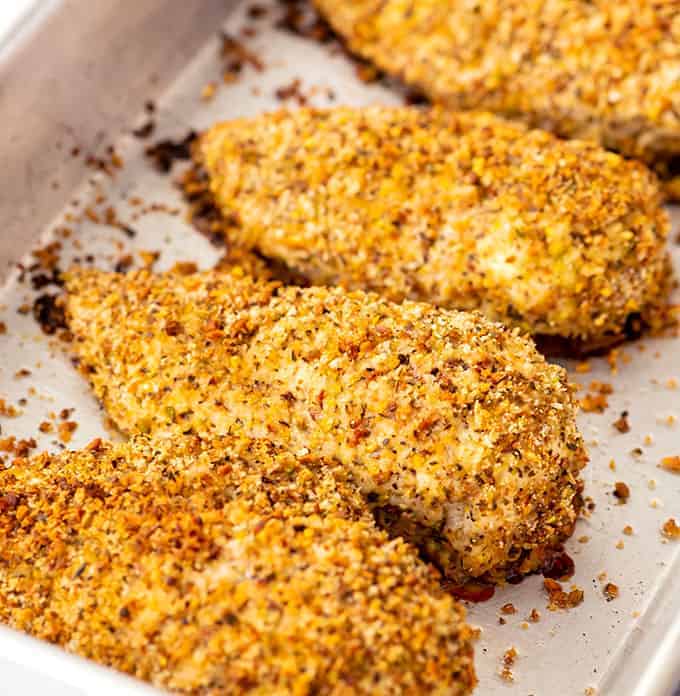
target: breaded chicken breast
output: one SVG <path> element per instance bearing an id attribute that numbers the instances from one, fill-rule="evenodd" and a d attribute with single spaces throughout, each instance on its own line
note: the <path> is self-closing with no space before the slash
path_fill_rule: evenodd
<path id="1" fill-rule="evenodd" d="M 193 433 L 202 436 L 229 434 L 268 438 L 296 453 L 309 451 L 344 465 L 383 523 L 416 542 L 453 583 L 463 584 L 473 578 L 494 582 L 539 569 L 572 531 L 581 503 L 581 470 L 587 458 L 575 421 L 575 406 L 563 368 L 546 363 L 531 341 L 478 315 L 442 310 L 423 303 L 393 304 L 375 295 L 320 287 L 304 289 L 254 280 L 239 273 L 201 273 L 184 277 L 136 272 L 126 275 L 81 270 L 67 276 L 67 316 L 81 366 L 114 423 L 125 433 L 141 431 L 158 435 Z"/>
<path id="2" fill-rule="evenodd" d="M 86 450 L 17 461 L 10 470 L 0 470 L 0 621 L 178 694 L 206 695 L 247 694 L 470 694 L 475 682 L 472 660 L 472 630 L 465 624 L 463 608 L 441 590 L 436 576 L 401 538 L 391 541 L 376 526 L 360 496 L 344 479 L 343 471 L 309 458 L 296 458 L 265 442 L 227 438 L 204 443 L 192 437 L 157 442 L 140 435 L 124 445 L 94 441 Z"/>
<path id="3" fill-rule="evenodd" d="M 312 0 L 353 51 L 425 93 L 429 98 L 455 109 L 488 109 L 564 135 L 591 140 L 652 165 L 667 183 L 670 195 L 680 199 L 680 5 L 674 0 L 542 0 L 533 3 L 520 0 L 486 0 L 482 3 L 456 0 Z"/>
<path id="4" fill-rule="evenodd" d="M 560 339 L 566 352 L 586 352 L 606 347 L 630 335 L 641 318 L 653 324 L 660 305 L 665 304 L 669 269 L 665 246 L 669 225 L 655 177 L 646 168 L 586 142 L 563 142 L 543 131 L 531 130 L 488 114 L 457 114 L 412 108 L 374 107 L 281 112 L 220 124 L 204 133 L 196 149 L 196 160 L 208 178 L 187 177 L 184 190 L 204 208 L 205 188 L 223 214 L 226 237 L 235 245 L 253 249 L 314 283 L 375 291 L 392 300 L 414 299 L 454 309 L 479 310 L 491 319 L 502 321 L 537 336 Z"/>

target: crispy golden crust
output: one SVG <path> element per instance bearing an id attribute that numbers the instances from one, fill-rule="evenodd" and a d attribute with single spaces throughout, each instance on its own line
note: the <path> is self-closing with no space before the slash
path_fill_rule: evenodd
<path id="1" fill-rule="evenodd" d="M 69 324 L 84 371 L 114 422 L 125 432 L 227 434 L 266 437 L 295 451 L 308 450 L 344 464 L 375 507 L 401 510 L 400 529 L 411 523 L 429 530 L 425 550 L 454 582 L 463 583 L 472 577 L 496 580 L 537 569 L 552 550 L 570 534 L 579 509 L 581 484 L 579 473 L 587 457 L 575 424 L 572 394 L 563 369 L 547 364 L 528 340 L 477 315 L 441 310 L 419 303 L 392 304 L 376 296 L 323 288 L 284 288 L 232 274 L 207 273 L 184 277 L 155 276 L 143 271 L 124 276 L 82 270 L 67 277 Z"/>
<path id="2" fill-rule="evenodd" d="M 454 109 L 489 109 L 569 137 L 591 139 L 653 165 L 669 185 L 669 194 L 680 194 L 680 6 L 677 0 L 543 0 L 486 0 L 482 3 L 440 0 L 312 0 L 353 51 Z"/>
<path id="3" fill-rule="evenodd" d="M 451 114 L 435 109 L 374 107 L 282 112 L 217 125 L 201 137 L 196 158 L 210 176 L 210 190 L 226 220 L 236 221 L 226 231 L 230 241 L 283 263 L 313 283 L 376 291 L 395 302 L 407 298 L 457 309 L 472 309 L 536 335 L 557 336 L 587 348 L 621 341 L 631 315 L 650 319 L 666 299 L 668 267 L 664 247 L 669 225 L 655 177 L 644 167 L 589 143 L 561 141 L 543 131 L 533 131 L 488 114 Z M 203 183 L 188 179 L 185 189 L 193 196 Z"/>
<path id="4" fill-rule="evenodd" d="M 138 435 L 127 444 L 94 443 L 87 450 L 18 461 L 10 470 L 0 471 L 0 617 L 1 621 L 180 694 L 380 694 L 409 693 L 469 694 L 474 684 L 471 629 L 464 623 L 464 610 L 440 589 L 436 578 L 403 540 L 390 541 L 378 530 L 358 494 L 330 466 L 296 458 L 267 443 L 229 438 L 203 444 L 196 438 L 156 441 Z"/>

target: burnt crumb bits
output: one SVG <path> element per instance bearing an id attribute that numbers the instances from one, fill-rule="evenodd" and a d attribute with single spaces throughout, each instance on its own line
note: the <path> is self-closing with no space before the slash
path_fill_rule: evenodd
<path id="1" fill-rule="evenodd" d="M 34 301 L 32 307 L 33 316 L 40 326 L 43 332 L 48 335 L 54 335 L 58 330 L 67 328 L 64 309 L 61 298 L 56 295 L 45 293 L 37 297 Z"/>
<path id="2" fill-rule="evenodd" d="M 554 580 L 566 580 L 572 577 L 575 571 L 575 565 L 573 559 L 565 552 L 551 556 L 542 569 L 543 576 Z"/>
<path id="3" fill-rule="evenodd" d="M 628 419 L 628 415 L 629 415 L 627 411 L 623 411 L 620 416 L 613 424 L 614 428 L 619 432 L 623 434 L 628 433 L 631 428 Z"/>
<path id="4" fill-rule="evenodd" d="M 154 120 L 150 119 L 143 124 L 137 128 L 132 131 L 133 136 L 139 139 L 145 139 L 151 136 L 155 130 L 156 125 Z"/>
<path id="5" fill-rule="evenodd" d="M 626 503 L 630 497 L 630 490 L 628 485 L 623 482 L 616 482 L 614 488 L 613 495 L 622 503 Z"/>
<path id="6" fill-rule="evenodd" d="M 221 41 L 220 54 L 225 63 L 225 75 L 238 75 L 246 65 L 249 65 L 258 72 L 264 71 L 264 64 L 260 58 L 247 48 L 239 40 L 224 32 L 220 33 Z"/>
<path id="7" fill-rule="evenodd" d="M 145 152 L 146 156 L 150 159 L 157 171 L 166 174 L 171 172 L 173 165 L 176 161 L 185 161 L 191 159 L 191 146 L 197 137 L 197 133 L 191 129 L 183 139 L 178 140 L 164 139 L 146 148 Z"/>

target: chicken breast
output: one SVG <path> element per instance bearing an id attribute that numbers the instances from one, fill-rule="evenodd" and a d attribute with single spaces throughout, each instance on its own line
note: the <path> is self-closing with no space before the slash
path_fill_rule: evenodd
<path id="1" fill-rule="evenodd" d="M 17 461 L 10 470 L 0 470 L 0 621 L 173 692 L 205 696 L 223 694 L 470 694 L 475 682 L 472 660 L 473 631 L 464 622 L 464 609 L 442 591 L 433 570 L 419 560 L 411 546 L 378 530 L 366 507 L 341 470 L 309 458 L 296 458 L 267 443 L 232 438 L 203 442 L 191 437 L 156 442 L 141 435 L 122 445 L 96 441 L 82 451 Z"/>
<path id="2" fill-rule="evenodd" d="M 670 195 L 680 199 L 680 10 L 676 0 L 543 0 L 531 3 L 520 0 L 486 0 L 482 3 L 456 0 L 312 0 L 352 50 L 431 97 L 453 109 L 488 109 L 567 136 L 593 140 L 652 165 L 667 182 Z"/>
<path id="3" fill-rule="evenodd" d="M 561 141 L 543 131 L 533 131 L 488 114 L 457 114 L 411 108 L 374 107 L 281 112 L 219 124 L 201 136 L 195 159 L 208 176 L 186 178 L 185 189 L 197 208 L 204 210 L 206 190 L 223 213 L 224 233 L 234 245 L 253 249 L 314 283 L 375 291 L 392 300 L 414 299 L 449 308 L 481 311 L 488 317 L 520 328 L 538 337 L 560 339 L 563 352 L 589 352 L 620 342 L 641 319 L 653 325 L 666 298 L 669 268 L 665 247 L 669 224 L 655 177 L 640 164 L 627 161 L 590 143 Z"/>
<path id="4" fill-rule="evenodd" d="M 495 582 L 540 568 L 571 532 L 580 508 L 582 483 L 579 473 L 587 457 L 575 423 L 572 392 L 563 369 L 546 363 L 529 339 L 477 315 L 437 309 L 424 303 L 393 304 L 375 295 L 319 287 L 306 289 L 256 281 L 235 270 L 233 274 L 209 272 L 189 276 L 153 275 L 145 271 L 121 275 L 86 270 L 68 275 L 67 316 L 82 368 L 113 421 L 126 433 L 221 435 L 226 434 L 268 438 L 296 453 L 309 451 L 344 465 L 383 523 L 416 542 L 454 584 L 463 584 L 473 578 Z"/>

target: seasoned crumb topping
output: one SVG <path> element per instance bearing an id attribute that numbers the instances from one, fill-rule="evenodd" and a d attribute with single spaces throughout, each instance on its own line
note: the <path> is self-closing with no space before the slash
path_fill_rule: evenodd
<path id="1" fill-rule="evenodd" d="M 470 693 L 475 681 L 472 663 L 472 630 L 464 623 L 464 610 L 440 589 L 437 579 L 402 539 L 390 541 L 377 529 L 362 500 L 338 468 L 307 458 L 296 458 L 267 443 L 229 438 L 204 444 L 194 437 L 156 442 L 140 436 L 120 446 L 96 441 L 83 451 L 17 461 L 11 469 L 0 471 L 0 621 L 177 693 L 207 696 L 227 693 L 338 694 Z"/>
<path id="2" fill-rule="evenodd" d="M 532 131 L 487 114 L 453 114 L 435 109 L 374 107 L 280 112 L 219 124 L 200 137 L 195 157 L 208 174 L 210 190 L 224 218 L 223 229 L 229 240 L 283 263 L 313 283 L 376 291 L 393 300 L 414 299 L 454 309 L 473 309 L 534 334 L 567 338 L 593 350 L 636 334 L 633 325 L 640 315 L 649 323 L 658 322 L 659 305 L 665 304 L 669 269 L 664 244 L 669 229 L 655 178 L 643 167 L 585 142 L 563 142 L 543 131 Z M 184 186 L 190 198 L 206 184 L 189 178 Z"/>
<path id="3" fill-rule="evenodd" d="M 431 98 L 455 109 L 490 109 L 564 135 L 593 140 L 654 165 L 667 182 L 670 194 L 680 197 L 680 178 L 677 165 L 680 152 L 680 27 L 677 4 L 674 0 L 611 1 L 607 0 L 544 0 L 536 4 L 513 0 L 487 0 L 483 3 L 463 3 L 452 0 L 313 0 L 334 28 L 347 40 L 350 49 L 426 93 Z"/>
<path id="4" fill-rule="evenodd" d="M 572 531 L 581 503 L 582 482 L 579 473 L 588 458 L 575 424 L 573 395 L 562 368 L 548 364 L 528 339 L 477 315 L 442 310 L 420 303 L 393 304 L 374 295 L 323 288 L 302 289 L 255 281 L 239 272 L 155 276 L 144 270 L 122 275 L 83 271 L 68 275 L 68 316 L 81 366 L 114 422 L 125 432 L 220 434 L 232 433 L 271 439 L 295 452 L 305 449 L 340 461 L 350 472 L 372 504 L 441 566 L 451 580 L 463 584 L 472 577 L 493 580 L 536 570 Z"/>

